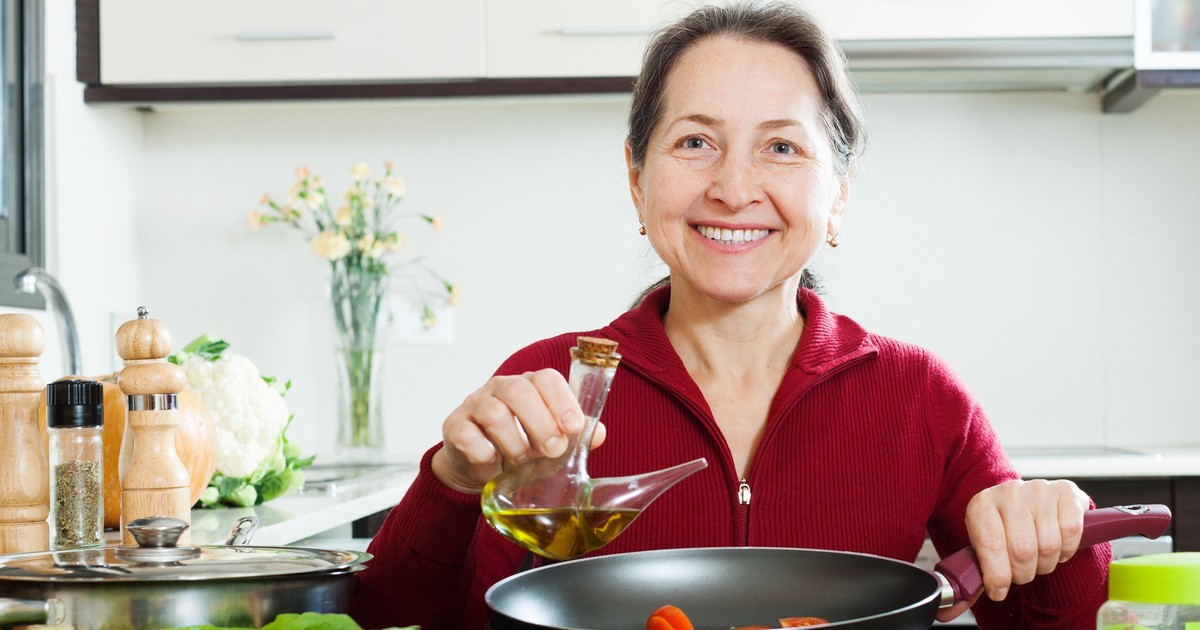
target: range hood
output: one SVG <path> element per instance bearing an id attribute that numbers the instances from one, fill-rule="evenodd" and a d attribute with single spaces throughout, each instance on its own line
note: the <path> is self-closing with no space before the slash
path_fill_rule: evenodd
<path id="1" fill-rule="evenodd" d="M 865 92 L 998 90 L 1064 90 L 1086 92 L 1098 90 L 1113 76 L 1132 66 L 1134 61 L 1133 40 L 1129 37 L 1095 37 L 1091 38 L 1054 38 L 907 40 L 843 40 L 838 43 L 846 54 L 853 77 L 859 89 Z"/>
<path id="2" fill-rule="evenodd" d="M 1099 93 L 1104 112 L 1130 112 L 1163 88 L 1200 87 L 1200 0 L 1134 0 L 1134 32 L 1133 36 L 1036 38 L 841 40 L 855 82 L 861 92 L 972 91 L 998 90 L 1058 90 Z"/>

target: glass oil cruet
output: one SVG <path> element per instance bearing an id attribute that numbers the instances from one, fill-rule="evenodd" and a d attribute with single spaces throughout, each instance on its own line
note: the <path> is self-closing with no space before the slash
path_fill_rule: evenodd
<path id="1" fill-rule="evenodd" d="M 707 466 L 706 460 L 701 458 L 662 470 L 625 477 L 590 479 L 586 469 L 589 446 L 620 358 L 614 341 L 591 337 L 579 337 L 572 353 L 569 382 L 585 416 L 584 429 L 569 438 L 567 450 L 557 458 L 537 458 L 508 469 L 486 484 L 481 495 L 482 512 L 491 526 L 504 536 L 540 555 L 557 560 L 567 560 L 599 548 L 614 539 L 653 501 L 676 483 Z"/>

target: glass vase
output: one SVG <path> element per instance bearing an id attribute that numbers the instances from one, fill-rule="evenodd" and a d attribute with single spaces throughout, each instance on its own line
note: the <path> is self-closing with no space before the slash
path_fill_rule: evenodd
<path id="1" fill-rule="evenodd" d="M 340 273 L 336 269 L 331 284 L 331 297 L 336 328 L 335 353 L 338 389 L 338 426 L 335 456 L 339 461 L 361 463 L 382 461 L 386 454 L 383 427 L 382 395 L 384 386 L 383 373 L 387 334 L 391 316 L 385 305 L 387 275 L 369 274 L 351 269 Z"/>

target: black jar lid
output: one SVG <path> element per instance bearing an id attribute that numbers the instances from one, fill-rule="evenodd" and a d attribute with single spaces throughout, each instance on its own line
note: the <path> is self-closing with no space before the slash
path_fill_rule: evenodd
<path id="1" fill-rule="evenodd" d="M 47 402 L 47 423 L 50 428 L 96 427 L 103 425 L 103 386 L 98 381 L 84 380 L 61 380 L 50 383 L 46 388 Z"/>

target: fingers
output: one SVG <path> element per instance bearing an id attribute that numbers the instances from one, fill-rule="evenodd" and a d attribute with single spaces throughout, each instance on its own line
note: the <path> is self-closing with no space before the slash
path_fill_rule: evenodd
<path id="1" fill-rule="evenodd" d="M 998 601 L 1005 598 L 1011 584 L 1025 584 L 1033 580 L 1035 576 L 1049 573 L 1077 552 L 1082 530 L 1083 514 L 1088 505 L 1088 498 L 1070 481 L 1024 481 L 1014 480 L 985 490 L 972 499 L 967 510 L 968 533 L 979 560 L 984 579 L 984 588 L 988 597 Z"/>
<path id="2" fill-rule="evenodd" d="M 539 453 L 552 458 L 563 453 L 567 445 L 566 435 L 578 433 L 583 427 L 584 419 L 575 396 L 560 373 L 551 369 L 544 369 L 538 372 L 525 375 L 535 388 L 541 399 L 541 405 L 530 405 L 535 417 L 527 418 L 518 409 L 513 408 L 530 437 L 530 443 L 536 445 Z"/>
<path id="3" fill-rule="evenodd" d="M 989 598 L 995 601 L 1002 601 L 1007 595 L 1008 586 L 1013 582 L 1012 568 L 1007 541 L 1005 524 L 993 492 L 1000 486 L 983 491 L 975 496 L 968 505 L 967 512 L 968 533 L 977 557 L 983 577 L 984 591 Z"/>
<path id="4" fill-rule="evenodd" d="M 478 492 L 484 484 L 508 465 L 523 462 L 535 457 L 555 457 L 566 451 L 568 435 L 582 430 L 584 420 L 574 395 L 564 377 L 552 368 L 516 376 L 495 376 L 467 398 L 443 423 L 443 447 L 434 472 L 446 485 L 467 492 Z M 599 441 L 603 441 L 603 431 L 599 431 Z"/>
<path id="5" fill-rule="evenodd" d="M 1082 536 L 1084 514 L 1090 507 L 1090 498 L 1072 482 L 1060 482 L 1065 484 L 1064 491 L 1070 494 L 1069 498 L 1059 502 L 1059 521 L 1062 540 L 1062 546 L 1059 563 L 1068 561 L 1077 553 Z"/>

